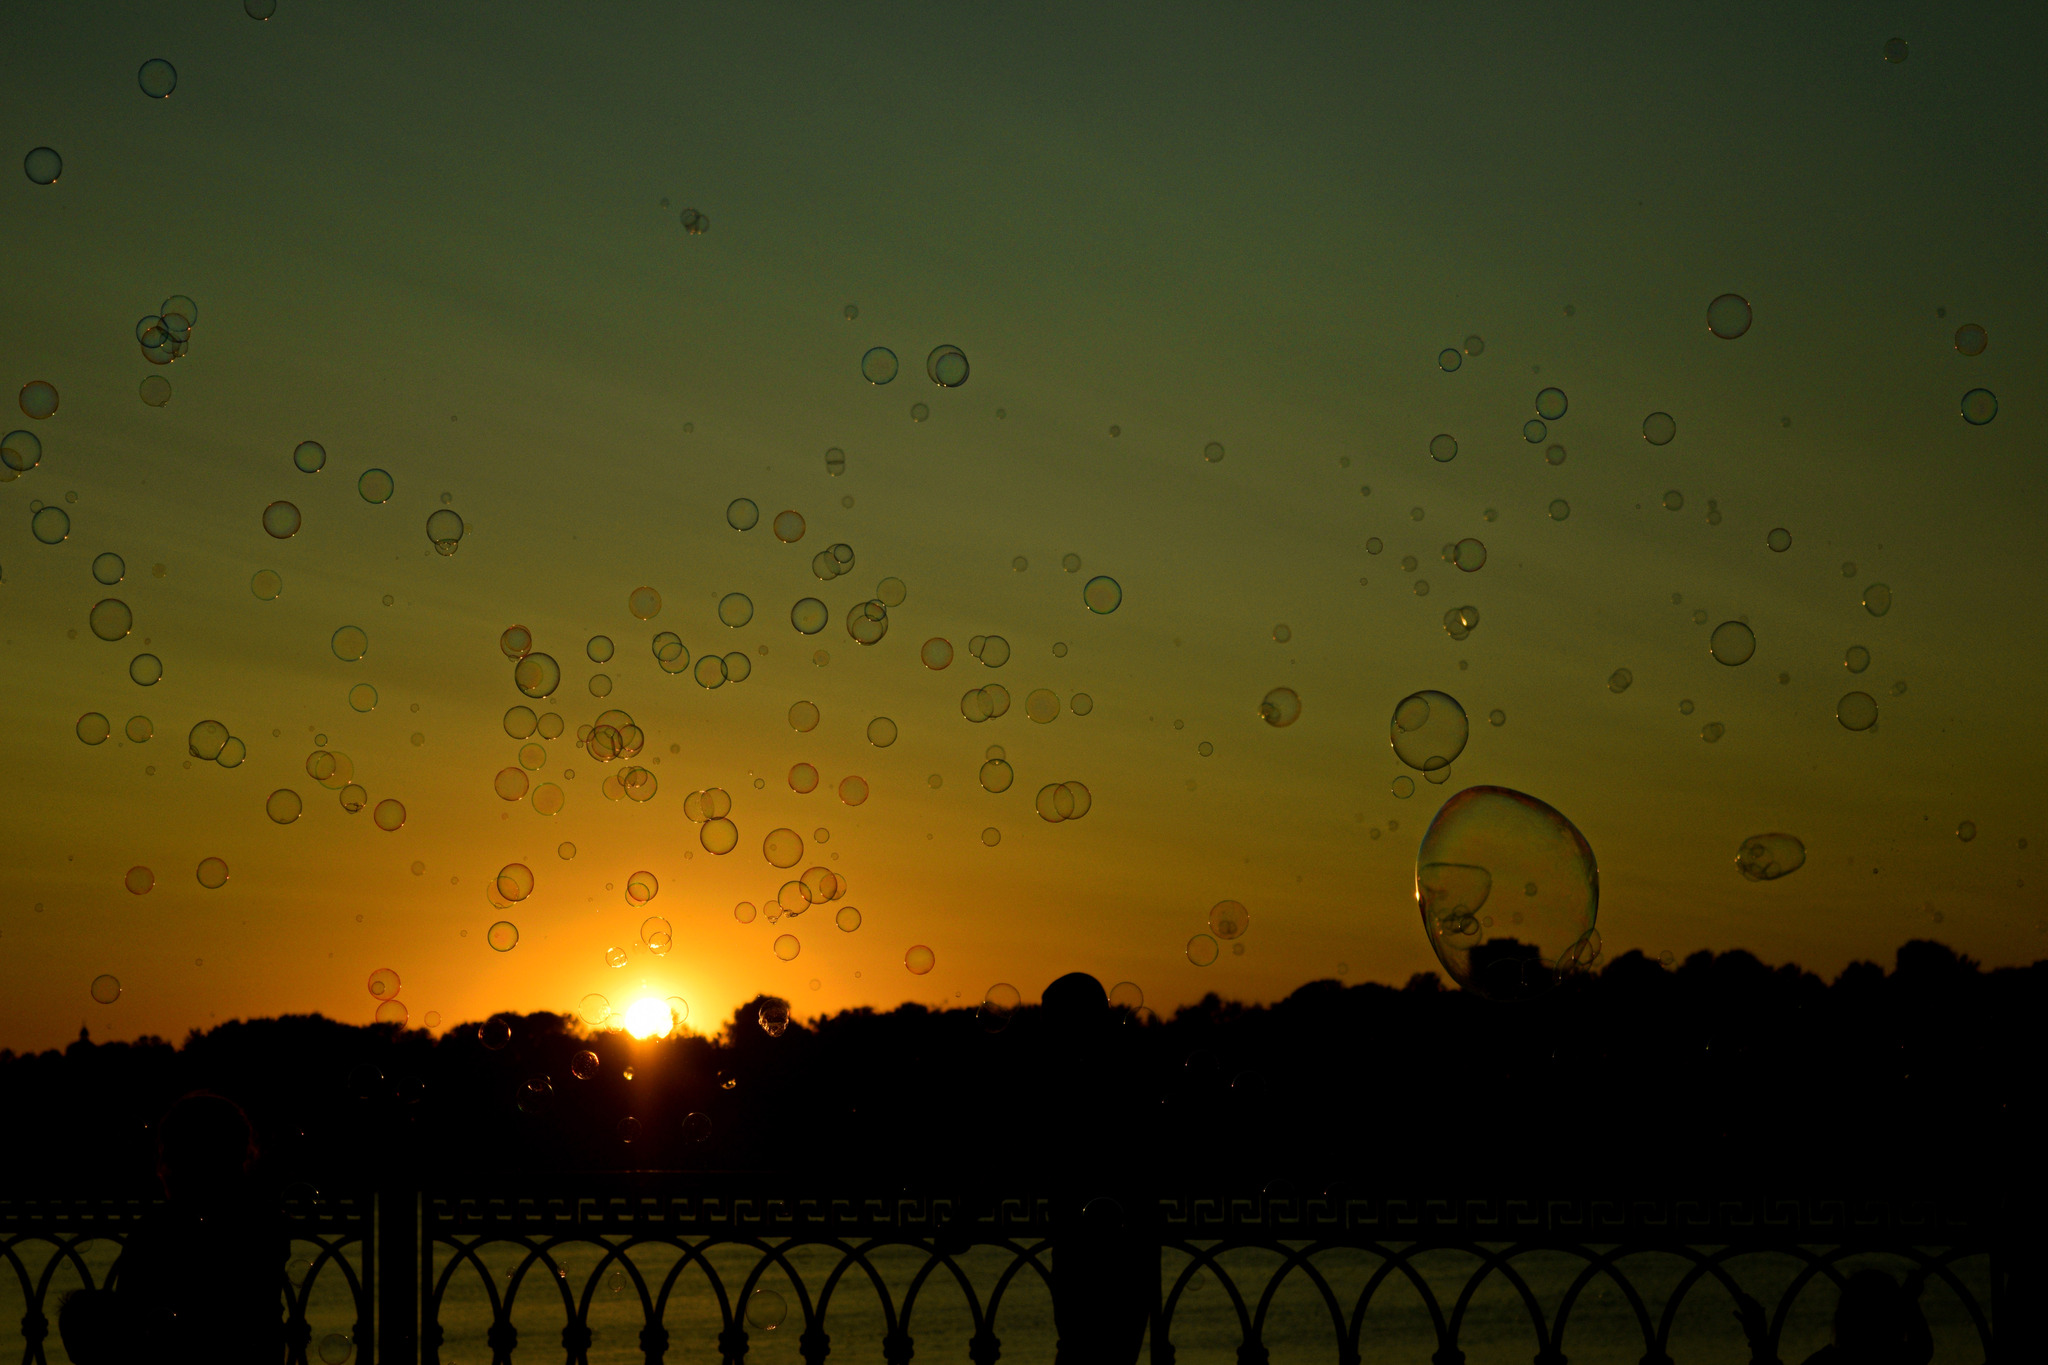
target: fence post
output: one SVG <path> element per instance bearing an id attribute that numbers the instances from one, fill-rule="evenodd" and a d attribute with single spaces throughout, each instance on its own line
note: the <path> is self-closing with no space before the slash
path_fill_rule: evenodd
<path id="1" fill-rule="evenodd" d="M 409 1181 L 388 1180 L 376 1194 L 375 1247 L 377 1286 L 377 1365 L 417 1365 L 419 1309 L 418 1290 L 421 1260 L 419 1242 L 419 1194 Z"/>

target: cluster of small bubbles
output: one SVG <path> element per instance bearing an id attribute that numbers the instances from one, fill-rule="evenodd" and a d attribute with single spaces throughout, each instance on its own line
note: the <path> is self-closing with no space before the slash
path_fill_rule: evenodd
<path id="1" fill-rule="evenodd" d="M 1618 668 L 1611 673 L 1607 681 L 1607 686 L 1610 692 L 1617 694 L 1625 692 L 1632 684 L 1634 680 L 1632 671 L 1625 668 Z"/>
<path id="2" fill-rule="evenodd" d="M 1731 620 L 1722 623 L 1715 628 L 1710 638 L 1710 652 L 1716 661 L 1726 666 L 1738 666 L 1748 661 L 1755 654 L 1756 642 L 1752 629 L 1743 621 Z"/>
<path id="3" fill-rule="evenodd" d="M 998 635 L 972 636 L 969 643 L 969 653 L 987 667 L 999 668 L 1008 662 L 1012 652 L 1011 647 L 1006 638 Z"/>
<path id="4" fill-rule="evenodd" d="M 1790 548 L 1792 541 L 1791 533 L 1787 529 L 1780 527 L 1768 532 L 1767 541 L 1768 548 L 1775 552 L 1782 553 Z"/>
<path id="5" fill-rule="evenodd" d="M 1718 338 L 1732 340 L 1743 336 L 1751 326 L 1753 316 L 1751 304 L 1739 294 L 1727 293 L 1716 297 L 1709 303 L 1707 311 L 1707 326 L 1710 333 Z"/>
<path id="6" fill-rule="evenodd" d="M 1766 833 L 1751 836 L 1743 841 L 1736 856 L 1737 869 L 1745 879 L 1753 881 L 1776 880 L 1797 870 L 1806 862 L 1807 852 L 1802 840 L 1793 835 L 1784 833 Z"/>
<path id="7" fill-rule="evenodd" d="M 865 602 L 857 604 L 848 611 L 845 618 L 847 632 L 859 645 L 870 646 L 879 642 L 887 633 L 889 622 L 887 609 L 880 599 L 870 599 Z"/>
<path id="8" fill-rule="evenodd" d="M 899 366 L 896 354 L 886 347 L 876 346 L 866 351 L 861 358 L 860 369 L 863 378 L 873 385 L 886 385 L 897 377 Z"/>
<path id="9" fill-rule="evenodd" d="M 738 498 L 729 503 L 726 513 L 727 524 L 736 530 L 745 531 L 750 530 L 758 524 L 760 515 L 758 505 L 750 499 Z"/>
<path id="10" fill-rule="evenodd" d="M 831 545 L 814 556 L 811 567 L 814 575 L 823 581 L 829 581 L 849 571 L 854 565 L 855 555 L 850 545 L 841 542 Z"/>
<path id="11" fill-rule="evenodd" d="M 1867 692 L 1853 691 L 1843 696 L 1838 702 L 1836 713 L 1839 723 L 1846 729 L 1859 732 L 1871 729 L 1876 723 L 1878 716 L 1876 702 Z"/>
<path id="12" fill-rule="evenodd" d="M 373 467 L 364 471 L 357 481 L 358 492 L 363 501 L 375 505 L 380 505 L 389 501 L 395 492 L 395 481 L 392 475 L 380 468 Z"/>
<path id="13" fill-rule="evenodd" d="M 706 215 L 694 208 L 686 208 L 679 214 L 679 221 L 687 235 L 702 235 L 708 231 L 709 221 Z"/>
<path id="14" fill-rule="evenodd" d="M 1892 594 L 1887 584 L 1873 583 L 1866 588 L 1862 597 L 1862 604 L 1871 616 L 1881 617 L 1887 614 L 1892 604 Z"/>
<path id="15" fill-rule="evenodd" d="M 1474 606 L 1466 605 L 1446 611 L 1442 619 L 1442 625 L 1448 635 L 1455 641 L 1462 641 L 1469 637 L 1479 620 L 1479 614 Z"/>
<path id="16" fill-rule="evenodd" d="M 1649 414 L 1642 423 L 1642 432 L 1646 441 L 1655 446 L 1664 446 L 1676 438 L 1676 422 L 1670 414 L 1660 411 Z"/>
<path id="17" fill-rule="evenodd" d="M 1043 785 L 1035 796 L 1034 807 L 1043 820 L 1051 824 L 1083 818 L 1092 806 L 1092 795 L 1087 787 L 1078 781 Z"/>

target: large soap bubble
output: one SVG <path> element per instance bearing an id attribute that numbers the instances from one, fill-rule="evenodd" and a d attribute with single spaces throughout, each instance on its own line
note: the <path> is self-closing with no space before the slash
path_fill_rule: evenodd
<path id="1" fill-rule="evenodd" d="M 1536 798 L 1505 788 L 1481 785 L 1456 794 L 1438 811 L 1416 855 L 1416 894 L 1426 934 L 1449 975 L 1463 987 L 1495 1000 L 1520 1000 L 1542 992 L 1566 974 L 1590 967 L 1601 951 L 1597 930 L 1598 876 L 1594 855 L 1583 835 L 1560 812 Z"/>
<path id="2" fill-rule="evenodd" d="M 1783 833 L 1765 833 L 1751 836 L 1743 841 L 1736 856 L 1736 866 L 1744 878 L 1754 881 L 1776 880 L 1799 869 L 1806 862 L 1807 853 L 1803 842 L 1796 836 Z"/>

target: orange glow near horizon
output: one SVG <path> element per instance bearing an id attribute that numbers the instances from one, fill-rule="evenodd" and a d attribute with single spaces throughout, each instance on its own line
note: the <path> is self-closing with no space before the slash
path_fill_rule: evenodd
<path id="1" fill-rule="evenodd" d="M 623 1017 L 624 1030 L 636 1039 L 647 1040 L 667 1036 L 675 1026 L 670 1006 L 660 998 L 643 997 L 627 1008 Z"/>

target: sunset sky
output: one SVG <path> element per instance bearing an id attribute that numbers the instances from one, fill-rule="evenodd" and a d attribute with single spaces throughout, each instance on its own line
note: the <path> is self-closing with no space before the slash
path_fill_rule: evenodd
<path id="1" fill-rule="evenodd" d="M 679 995 L 707 1029 L 760 990 L 805 1013 L 908 1000 L 973 1006 L 999 981 L 1031 998 L 1064 970 L 1137 983 L 1159 1011 L 1208 993 L 1271 1000 L 1316 977 L 1396 981 L 1438 966 L 1415 909 L 1416 846 L 1445 798 L 1479 783 L 1526 791 L 1575 823 L 1597 856 L 1605 953 L 1742 948 L 1826 972 L 1928 935 L 1995 965 L 2048 956 L 2041 748 L 2044 274 L 2039 11 L 1559 8 L 1103 7 L 326 5 L 290 0 L 257 23 L 233 0 L 176 5 L 24 6 L 0 59 L 1 388 L 53 384 L 55 415 L 4 417 L 42 442 L 41 464 L 0 487 L 0 617 L 9 722 L 0 732 L 0 1047 L 33 1048 L 299 1011 L 369 1022 L 373 970 L 396 971 L 411 1023 Z M 1396 704 L 1430 688 L 1459 700 L 1471 737 L 1437 786 L 1388 744 Z M 493 789 L 521 752 L 503 717 L 522 703 L 564 720 L 536 772 L 567 798 L 554 816 Z M 778 923 L 734 918 L 813 865 L 844 878 L 845 896 Z M 745 651 L 752 674 L 712 690 L 657 666 L 657 631 L 701 656 Z M 174 294 L 198 305 L 186 355 L 153 366 L 135 333 Z M 499 636 L 517 623 L 562 670 L 547 701 L 521 696 Z M 1739 875 L 1744 840 L 1771 831 L 1804 841 L 1806 865 L 1777 881 Z M 609 707 L 631 714 L 645 751 L 603 764 L 573 741 Z M 728 791 L 738 847 L 707 852 L 684 798 Z M 1222 899 L 1248 907 L 1249 929 L 1200 967 L 1188 949 Z M 353 814 L 306 767 L 316 749 L 346 755 L 369 804 Z M 873 646 L 844 624 L 886 577 L 905 586 Z M 187 734 L 213 719 L 247 747 L 238 768 L 189 756 Z M 1049 824 L 1033 798 L 1071 780 L 1093 798 L 1085 817 Z M 649 802 L 606 799 L 603 778 L 638 763 L 659 783 Z M 1717 663 L 1708 639 L 1725 620 L 1752 627 L 1754 658 Z M 1708 331 L 1709 302 L 1734 292 L 1754 319 L 1735 340 Z M 486 894 L 507 863 L 532 869 L 532 894 L 505 910 Z M 970 362 L 964 385 L 933 384 L 926 357 L 950 343 Z M 130 635 L 97 639 L 89 615 L 107 597 L 132 609 Z M 961 694 L 998 683 L 1008 714 L 970 723 Z M 1878 723 L 1853 732 L 1836 715 L 1846 693 L 1874 699 Z M 1299 695 L 1299 720 L 1275 728 L 1259 705 L 1277 687 Z M 467 530 L 445 556 L 425 528 L 445 505 Z M 1532 442 L 1523 431 L 1550 386 L 1569 404 Z M 777 827 L 806 845 L 788 872 L 762 855 Z M 977 779 L 992 744 L 1016 774 L 999 795 Z M 666 956 L 637 943 L 649 914 L 673 925 Z M 69 518 L 58 544 L 31 529 L 38 502 Z M 827 583 L 812 559 L 839 543 L 856 562 Z M 814 638 L 790 624 L 804 597 L 830 610 Z M 177 87 L 153 99 L 137 73 L 160 57 Z M 1083 604 L 1098 574 L 1122 587 L 1114 612 Z M 862 377 L 875 346 L 899 357 L 893 383 Z M 62 154 L 55 184 L 27 174 L 36 147 Z M 1466 537 L 1486 547 L 1471 573 L 1441 555 Z M 295 535 L 265 532 L 275 501 L 299 509 Z M 304 800 L 292 824 L 265 815 L 278 788 Z M 968 645 L 993 634 L 1013 652 L 992 669 Z M 1996 394 L 1991 421 L 1964 419 L 1973 389 Z M 357 491 L 367 469 L 390 473 L 388 502 Z M 739 629 L 718 618 L 731 592 L 755 607 Z M 352 663 L 332 643 L 350 625 L 369 643 Z M 1453 640 L 1444 614 L 1471 605 L 1479 624 Z M 660 893 L 637 908 L 625 888 L 644 869 Z"/>

